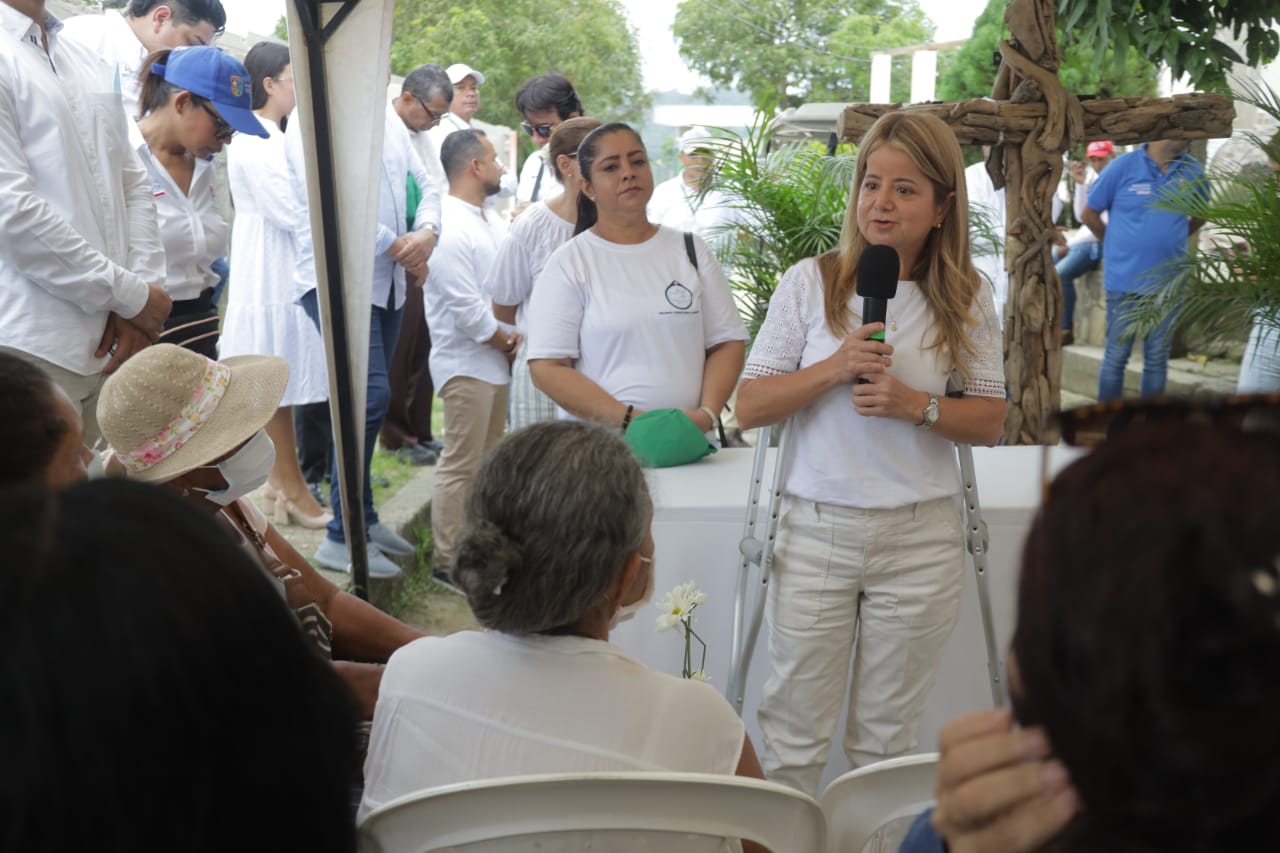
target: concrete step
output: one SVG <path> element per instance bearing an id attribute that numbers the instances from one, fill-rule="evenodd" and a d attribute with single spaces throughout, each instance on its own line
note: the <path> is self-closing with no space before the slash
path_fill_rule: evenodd
<path id="1" fill-rule="evenodd" d="M 1171 395 L 1234 394 L 1240 367 L 1238 363 L 1222 359 L 1213 359 L 1203 362 L 1184 358 L 1170 360 L 1166 390 Z M 1102 362 L 1103 348 L 1098 346 L 1073 345 L 1064 348 L 1062 358 L 1062 387 L 1065 407 L 1068 393 L 1091 401 L 1097 397 L 1098 374 Z M 1126 369 L 1125 380 L 1125 396 L 1138 396 L 1140 387 L 1142 364 L 1140 349 L 1136 347 Z"/>

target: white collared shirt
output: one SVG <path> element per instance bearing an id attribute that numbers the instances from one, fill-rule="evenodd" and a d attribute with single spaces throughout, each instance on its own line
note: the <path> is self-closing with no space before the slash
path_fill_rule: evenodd
<path id="1" fill-rule="evenodd" d="M 180 189 L 164 165 L 155 158 L 136 123 L 130 122 L 129 133 L 130 141 L 148 171 L 165 255 L 166 269 L 165 289 L 174 301 L 195 299 L 206 289 L 214 287 L 220 276 L 211 270 L 211 264 L 226 252 L 228 226 L 217 210 L 215 186 L 215 170 L 211 160 L 197 158 L 189 190 L 186 194 Z"/>
<path id="2" fill-rule="evenodd" d="M 389 102 L 385 111 L 382 165 L 379 174 L 380 188 L 374 254 L 371 305 L 386 308 L 394 291 L 394 308 L 402 308 L 405 298 L 404 268 L 384 253 L 407 230 L 407 178 L 412 174 L 423 193 L 415 212 L 414 230 L 420 230 L 429 224 L 434 225 L 439 235 L 441 227 L 440 199 L 442 188 L 427 173 L 402 120 Z M 298 194 L 294 201 L 305 209 L 307 205 L 306 169 L 300 121 L 290 121 L 285 133 L 287 154 L 291 179 Z M 316 287 L 316 272 L 310 215 L 303 218 L 298 236 L 298 256 L 295 272 L 295 289 L 299 297 Z"/>
<path id="3" fill-rule="evenodd" d="M 484 284 L 505 232 L 498 217 L 449 194 L 442 200 L 442 213 L 449 221 L 449 229 L 442 237 L 429 263 L 429 273 L 423 293 L 425 314 L 431 337 L 429 366 L 434 386 L 439 389 L 455 376 L 461 375 L 503 386 L 510 381 L 510 367 L 503 353 L 486 343 L 500 327 Z"/>
<path id="4" fill-rule="evenodd" d="M 139 102 L 141 90 L 139 75 L 148 52 L 132 30 L 120 10 L 108 9 L 101 14 L 78 15 L 65 20 L 63 36 L 82 44 L 109 65 L 114 66 L 119 75 L 119 87 L 127 115 L 132 120 L 139 118 Z"/>
<path id="5" fill-rule="evenodd" d="M 49 14 L 45 22 L 49 53 L 42 50 L 37 23 L 8 5 L 0 2 L 0 345 L 26 352 L 85 376 L 98 373 L 107 359 L 94 357 L 110 311 L 131 319 L 146 305 L 149 283 L 162 283 L 164 263 L 148 174 L 128 144 L 124 114 L 113 71 L 82 46 L 60 37 L 61 22 Z"/>

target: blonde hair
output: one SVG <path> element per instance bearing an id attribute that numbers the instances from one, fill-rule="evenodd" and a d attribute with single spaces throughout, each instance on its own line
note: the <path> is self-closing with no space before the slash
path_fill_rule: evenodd
<path id="1" fill-rule="evenodd" d="M 856 292 L 856 270 L 861 253 L 868 244 L 857 224 L 858 196 L 866 174 L 868 155 L 887 145 L 905 153 L 933 186 L 935 202 L 942 204 L 950 196 L 952 200 L 939 228 L 932 229 L 909 277 L 917 283 L 933 314 L 934 339 L 926 345 L 927 350 L 941 346 L 965 379 L 965 357 L 976 352 L 967 327 L 977 325 L 973 310 L 982 282 L 972 263 L 967 216 L 968 204 L 961 153 L 954 134 L 942 120 L 925 113 L 905 111 L 886 114 L 876 121 L 863 139 L 859 149 L 853 184 L 838 247 L 817 259 L 823 280 L 825 317 L 828 328 L 839 339 L 852 332 L 849 302 Z"/>

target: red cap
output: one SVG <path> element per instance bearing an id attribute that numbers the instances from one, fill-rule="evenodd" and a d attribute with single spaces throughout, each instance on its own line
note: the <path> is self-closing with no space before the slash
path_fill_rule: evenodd
<path id="1" fill-rule="evenodd" d="M 1115 150 L 1112 142 L 1104 140 L 1090 143 L 1087 147 L 1086 152 L 1086 157 L 1106 157 L 1111 155 Z"/>

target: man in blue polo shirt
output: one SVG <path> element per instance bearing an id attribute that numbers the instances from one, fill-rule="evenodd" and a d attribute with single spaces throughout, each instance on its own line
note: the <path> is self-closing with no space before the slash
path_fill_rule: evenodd
<path id="1" fill-rule="evenodd" d="M 1183 184 L 1196 181 L 1207 196 L 1202 165 L 1188 154 L 1189 142 L 1177 140 L 1161 140 L 1144 145 L 1114 160 L 1091 186 L 1081 221 L 1095 233 L 1103 246 L 1103 275 L 1106 294 L 1106 344 L 1099 379 L 1099 401 L 1122 397 L 1125 370 L 1134 341 L 1126 336 L 1128 325 L 1121 316 L 1130 304 L 1166 284 L 1158 267 L 1186 252 L 1188 237 L 1203 225 L 1203 221 L 1157 208 L 1159 201 L 1179 193 Z M 1171 340 L 1168 321 L 1143 340 L 1142 396 L 1164 393 Z M 1108 221 L 1104 223 L 1100 212 L 1108 210 Z"/>

